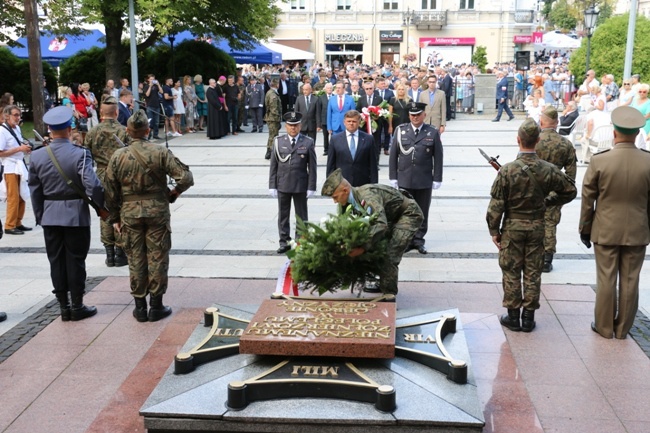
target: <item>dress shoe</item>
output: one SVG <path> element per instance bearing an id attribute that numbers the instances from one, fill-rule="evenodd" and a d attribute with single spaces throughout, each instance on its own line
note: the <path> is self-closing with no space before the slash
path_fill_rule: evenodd
<path id="1" fill-rule="evenodd" d="M 277 253 L 279 254 L 283 254 L 291 250 L 291 247 L 288 245 L 282 245 L 277 249 Z"/>
<path id="2" fill-rule="evenodd" d="M 417 247 L 417 251 L 421 254 L 427 254 L 427 250 L 424 245 L 420 245 L 418 246 Z"/>
<path id="3" fill-rule="evenodd" d="M 416 247 L 418 246 L 416 246 L 412 244 L 408 245 L 405 251 L 405 253 L 411 251 L 418 248 Z"/>
<path id="4" fill-rule="evenodd" d="M 6 320 L 7 318 L 7 316 L 5 312 L 0 312 L 0 322 L 2 322 Z"/>
<path id="5" fill-rule="evenodd" d="M 492 122 L 498 122 L 501 120 L 499 119 L 495 119 L 497 118 L 493 119 L 492 118 Z"/>
<path id="6" fill-rule="evenodd" d="M 511 116 L 513 117 L 509 117 L 508 120 L 509 121 L 513 120 L 514 118 L 515 120 L 515 116 Z"/>
<path id="7" fill-rule="evenodd" d="M 18 235 L 23 235 L 24 233 L 23 231 L 17 228 L 12 228 L 14 229 L 5 229 L 5 234 Z"/>
<path id="8" fill-rule="evenodd" d="M 21 226 L 17 226 L 16 228 L 24 232 L 25 231 L 31 231 L 32 229 L 32 228 L 24 226 L 25 225 L 19 225 Z"/>
<path id="9" fill-rule="evenodd" d="M 389 155 L 389 151 L 388 150 L 384 150 L 384 155 Z"/>
<path id="10" fill-rule="evenodd" d="M 251 133 L 253 133 L 257 132 L 257 128 L 253 128 L 251 131 Z"/>
<path id="11" fill-rule="evenodd" d="M 239 128 L 235 131 L 239 133 L 241 132 L 245 132 L 243 129 Z"/>
<path id="12" fill-rule="evenodd" d="M 327 156 L 328 154 L 328 153 L 326 150 L 323 154 L 323 156 Z"/>
<path id="13" fill-rule="evenodd" d="M 157 136 L 153 136 L 153 139 L 156 140 L 161 140 L 161 137 Z"/>
<path id="14" fill-rule="evenodd" d="M 600 334 L 597 329 L 595 323 L 596 322 L 591 322 L 591 330 L 596 333 L 600 335 Z"/>

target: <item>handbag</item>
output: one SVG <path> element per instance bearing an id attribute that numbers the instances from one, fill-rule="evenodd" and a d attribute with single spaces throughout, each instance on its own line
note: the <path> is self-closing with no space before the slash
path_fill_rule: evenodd
<path id="1" fill-rule="evenodd" d="M 88 132 L 88 120 L 86 117 L 80 116 L 79 117 L 77 120 L 78 126 L 78 130 L 81 132 Z"/>

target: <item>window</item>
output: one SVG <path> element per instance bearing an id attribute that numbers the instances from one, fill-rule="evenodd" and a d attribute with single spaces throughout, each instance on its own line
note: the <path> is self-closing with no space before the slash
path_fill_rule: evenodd
<path id="1" fill-rule="evenodd" d="M 397 10 L 398 8 L 398 2 L 396 1 L 390 1 L 384 0 L 383 9 L 386 10 Z"/>
<path id="2" fill-rule="evenodd" d="M 425 10 L 429 9 L 433 10 L 436 9 L 436 0 L 422 0 L 422 10 Z"/>
<path id="3" fill-rule="evenodd" d="M 460 8 L 461 10 L 468 9 L 474 9 L 474 0 L 460 0 Z"/>
<path id="4" fill-rule="evenodd" d="M 337 0 L 337 10 L 350 10 L 351 8 L 351 1 L 353 0 Z"/>
<path id="5" fill-rule="evenodd" d="M 290 8 L 293 10 L 299 10 L 297 9 L 304 10 L 305 8 L 305 1 L 307 0 L 291 0 L 290 3 Z"/>

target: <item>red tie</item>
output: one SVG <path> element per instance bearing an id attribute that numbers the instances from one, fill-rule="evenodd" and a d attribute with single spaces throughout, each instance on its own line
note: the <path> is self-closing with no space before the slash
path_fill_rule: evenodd
<path id="1" fill-rule="evenodd" d="M 341 111 L 343 107 L 343 96 L 339 96 L 339 110 Z"/>

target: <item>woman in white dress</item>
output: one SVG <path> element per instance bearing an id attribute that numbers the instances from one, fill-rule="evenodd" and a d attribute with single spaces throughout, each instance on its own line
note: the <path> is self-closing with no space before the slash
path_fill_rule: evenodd
<path id="1" fill-rule="evenodd" d="M 607 125 L 611 123 L 611 114 L 607 110 L 606 96 L 601 86 L 593 86 L 589 87 L 593 103 L 593 110 L 588 113 L 586 133 L 584 137 L 587 142 L 596 128 L 603 125 Z"/>
<path id="2" fill-rule="evenodd" d="M 635 92 L 633 91 L 631 86 L 631 82 L 629 78 L 628 78 L 623 81 L 623 85 L 620 90 L 618 102 L 618 106 L 626 106 L 631 104 L 635 96 Z"/>
<path id="3" fill-rule="evenodd" d="M 173 97 L 174 107 L 174 121 L 177 127 L 177 131 L 180 131 L 182 117 L 185 113 L 185 107 L 183 103 L 183 91 L 181 87 L 181 80 L 177 79 L 174 84 L 174 87 L 171 89 Z M 175 135 L 179 136 L 183 135 L 179 132 L 176 132 Z"/>

